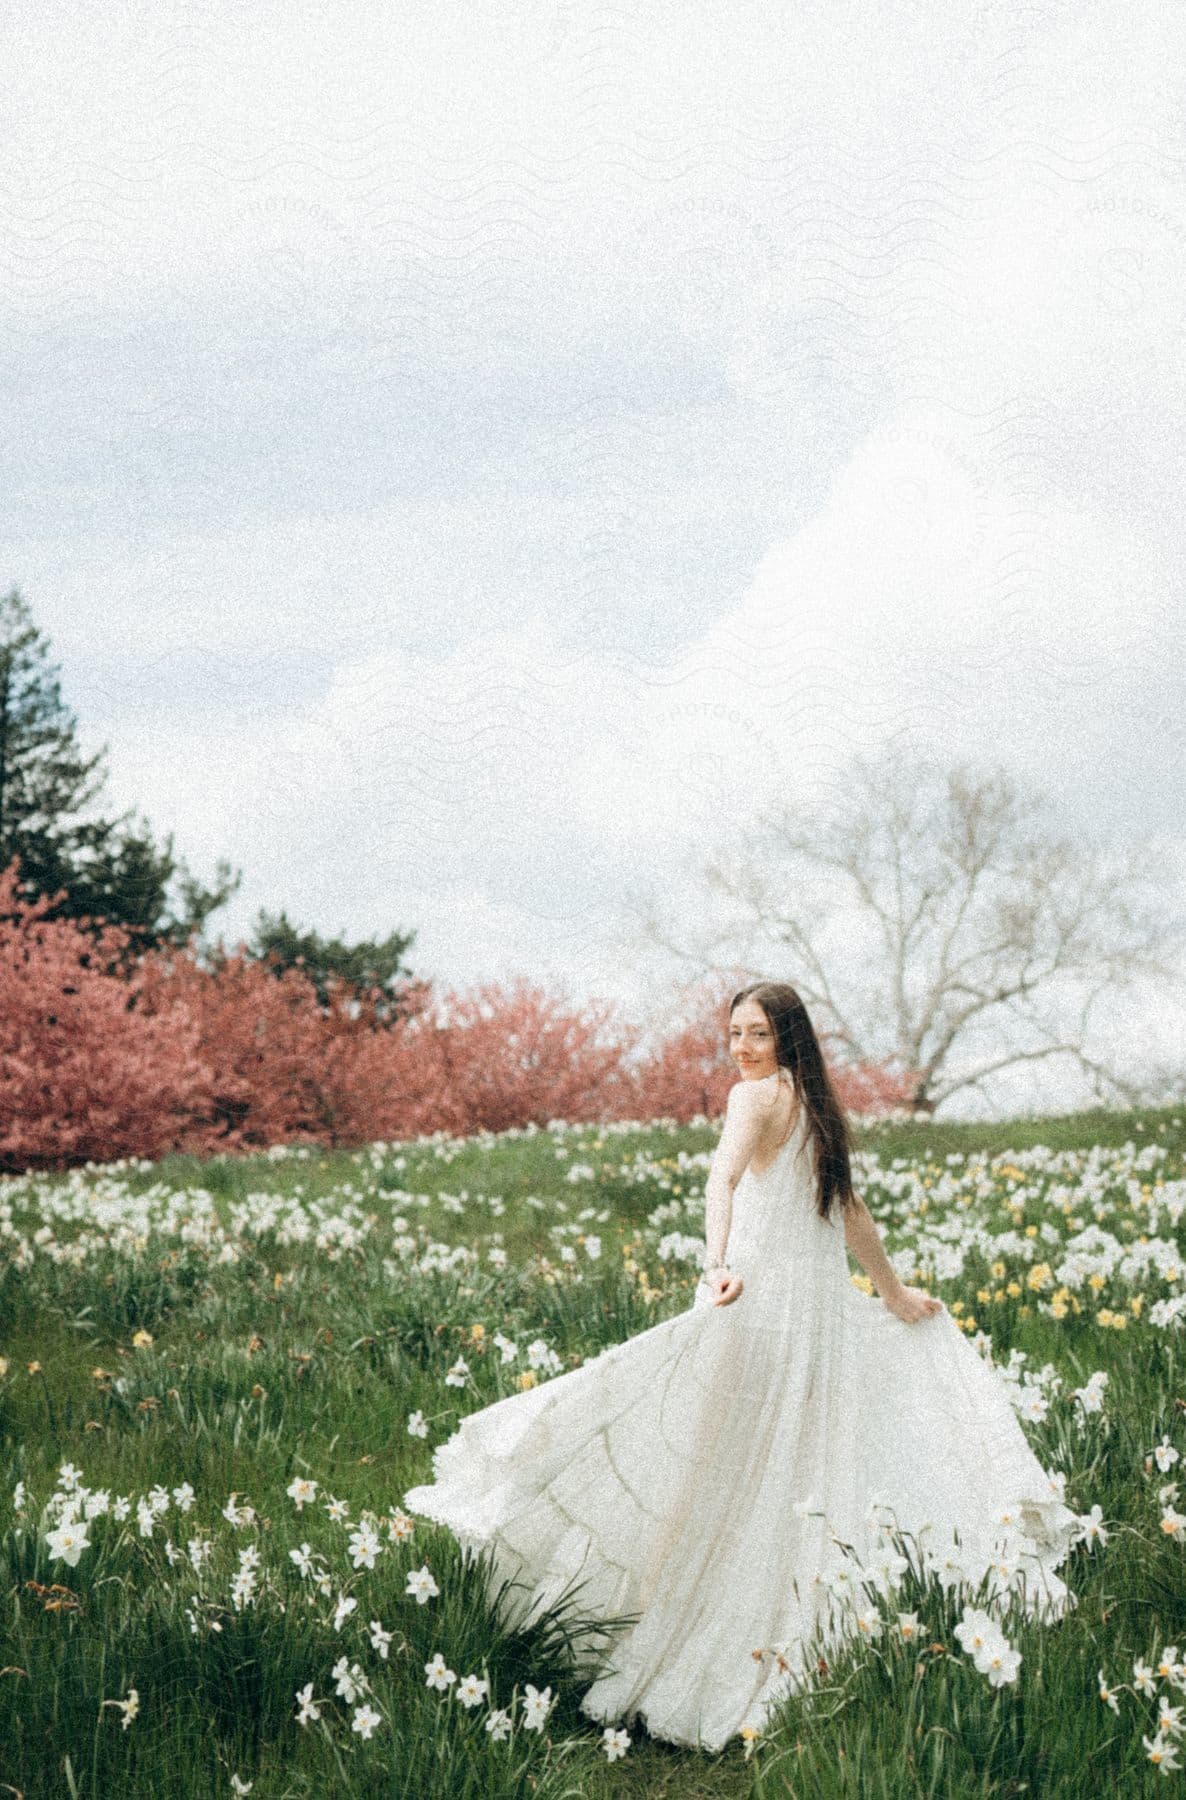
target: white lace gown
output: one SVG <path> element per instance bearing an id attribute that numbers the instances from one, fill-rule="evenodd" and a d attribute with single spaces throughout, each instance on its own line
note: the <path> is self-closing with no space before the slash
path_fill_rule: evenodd
<path id="1" fill-rule="evenodd" d="M 881 1544 L 876 1506 L 938 1561 L 950 1549 L 987 1567 L 995 1548 L 1021 1554 L 1028 1611 L 1050 1622 L 1072 1609 L 1076 1598 L 1054 1572 L 1073 1542 L 1076 1517 L 1033 1453 L 999 1378 L 944 1310 L 913 1324 L 901 1321 L 851 1281 L 839 1206 L 825 1222 L 816 1210 L 814 1158 L 802 1111 L 785 1144 L 762 1174 L 747 1169 L 734 1191 L 727 1260 L 746 1285 L 735 1303 L 715 1307 L 701 1282 L 689 1308 L 561 1374 L 475 1411 L 433 1455 L 433 1481 L 404 1494 L 407 1509 L 448 1527 L 466 1550 L 488 1550 L 492 1595 L 506 1577 L 520 1585 L 502 1600 L 506 1622 L 525 1624 L 565 1594 L 585 1619 L 637 1615 L 637 1623 L 597 1637 L 610 1665 L 585 1691 L 580 1706 L 595 1721 L 618 1725 L 641 1719 L 654 1737 L 713 1751 L 748 1723 L 757 1725 L 801 1678 L 812 1634 L 851 1629 L 827 1580 L 838 1569 L 866 1565 Z"/>

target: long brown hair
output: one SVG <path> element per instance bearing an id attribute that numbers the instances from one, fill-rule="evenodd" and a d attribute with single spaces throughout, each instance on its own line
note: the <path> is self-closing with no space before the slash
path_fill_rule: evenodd
<path id="1" fill-rule="evenodd" d="M 826 1221 L 834 1197 L 842 1208 L 854 1199 L 851 1170 L 852 1139 L 849 1123 L 830 1076 L 812 1023 L 798 992 L 788 982 L 760 981 L 741 989 L 729 1003 L 729 1018 L 742 1001 L 755 1000 L 765 1013 L 774 1032 L 777 1062 L 788 1069 L 798 1098 L 807 1115 L 810 1133 L 814 1140 L 819 1183 L 817 1209 Z"/>

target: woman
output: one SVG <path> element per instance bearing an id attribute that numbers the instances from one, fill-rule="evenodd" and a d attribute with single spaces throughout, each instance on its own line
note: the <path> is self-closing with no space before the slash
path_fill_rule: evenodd
<path id="1" fill-rule="evenodd" d="M 1054 1619 L 1076 1602 L 1054 1571 L 1071 1545 L 1077 1518 L 1032 1453 L 1000 1381 L 937 1299 L 903 1283 L 889 1261 L 870 1212 L 851 1187 L 849 1130 L 804 1004 L 790 985 L 765 981 L 740 990 L 729 1006 L 729 1049 L 739 1069 L 705 1187 L 706 1269 L 689 1308 L 561 1375 L 470 1414 L 433 1456 L 434 1483 L 407 1491 L 406 1506 L 449 1527 L 466 1549 L 489 1551 L 489 1581 L 509 1623 L 526 1624 L 563 1597 L 607 1630 L 592 1641 L 606 1652 L 606 1669 L 582 1695 L 582 1710 L 603 1724 L 642 1720 L 653 1736 L 714 1751 L 809 1677 L 813 1654 L 854 1634 L 854 1604 L 870 1601 L 858 1583 L 894 1526 L 931 1565 L 957 1557 L 975 1582 L 1003 1545 L 1022 1559 L 1025 1604 Z M 880 1297 L 867 1295 L 850 1280 L 846 1248 L 867 1272 Z"/>

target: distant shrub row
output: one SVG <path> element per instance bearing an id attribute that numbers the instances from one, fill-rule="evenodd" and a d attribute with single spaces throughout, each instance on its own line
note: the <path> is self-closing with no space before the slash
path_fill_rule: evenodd
<path id="1" fill-rule="evenodd" d="M 11 867 L 0 876 L 0 1171 L 49 1168 L 179 1152 L 241 1152 L 293 1140 L 345 1145 L 445 1131 L 459 1136 L 534 1122 L 716 1117 L 737 1074 L 724 1052 L 726 1017 L 719 997 L 705 1002 L 703 1021 L 681 1026 L 656 1049 L 640 1055 L 640 1032 L 613 1018 L 609 1002 L 577 1008 L 520 979 L 507 989 L 492 984 L 439 998 L 423 983 L 400 1018 L 376 1014 L 377 996 L 342 984 L 323 1006 L 310 979 L 298 969 L 276 970 L 241 952 L 208 969 L 186 950 L 134 955 L 123 927 L 46 916 L 51 900 L 28 897 Z M 900 1087 L 874 1070 L 836 1073 L 843 1098 L 857 1110 L 882 1110 L 901 1103 Z"/>

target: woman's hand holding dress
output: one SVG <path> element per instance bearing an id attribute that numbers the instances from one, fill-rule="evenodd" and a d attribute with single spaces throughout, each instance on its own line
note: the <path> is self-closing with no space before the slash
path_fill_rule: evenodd
<path id="1" fill-rule="evenodd" d="M 889 1297 L 883 1296 L 883 1303 L 897 1317 L 908 1323 L 913 1323 L 941 1311 L 943 1303 L 937 1298 L 916 1287 L 901 1286 Z"/>
<path id="2" fill-rule="evenodd" d="M 729 1305 L 743 1293 L 744 1284 L 742 1276 L 724 1269 L 719 1269 L 710 1273 L 706 1278 L 707 1285 L 714 1296 L 712 1305 Z"/>

